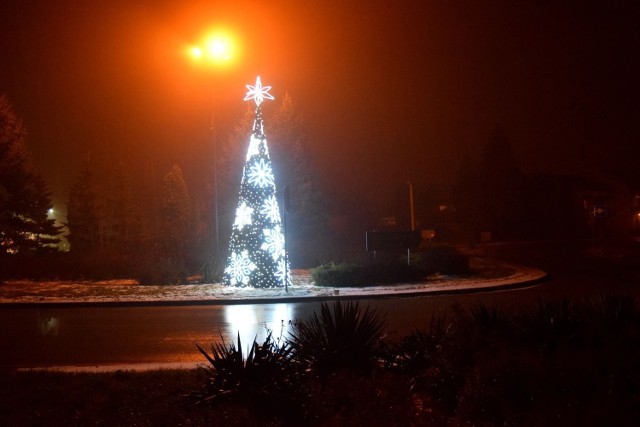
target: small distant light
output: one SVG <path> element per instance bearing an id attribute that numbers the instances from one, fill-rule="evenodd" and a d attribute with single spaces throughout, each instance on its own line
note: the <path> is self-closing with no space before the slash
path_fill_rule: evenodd
<path id="1" fill-rule="evenodd" d="M 52 208 L 48 209 L 47 213 L 50 215 L 53 215 L 54 211 L 54 210 L 55 209 Z"/>
<path id="2" fill-rule="evenodd" d="M 192 47 L 190 50 L 191 55 L 195 58 L 200 59 L 203 55 L 202 49 L 198 47 Z"/>

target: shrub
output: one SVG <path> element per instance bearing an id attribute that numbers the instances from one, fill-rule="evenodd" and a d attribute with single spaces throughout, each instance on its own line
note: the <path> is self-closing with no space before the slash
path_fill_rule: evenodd
<path id="1" fill-rule="evenodd" d="M 97 250 L 83 253 L 58 252 L 39 254 L 0 255 L 0 279 L 59 280 L 76 280 L 80 279 L 103 280 L 130 278 L 134 278 L 137 270 L 137 259 L 109 251 L 102 251 Z"/>
<path id="2" fill-rule="evenodd" d="M 628 425 L 630 420 L 637 420 L 637 401 L 640 391 L 640 311 L 636 302 L 630 298 L 603 296 L 587 300 L 562 300 L 541 302 L 530 310 L 521 311 L 477 304 L 469 308 L 454 307 L 450 325 L 443 329 L 441 319 L 426 332 L 416 332 L 391 349 L 391 362 L 386 367 L 409 375 L 413 393 L 425 403 L 432 421 L 437 424 L 455 418 L 460 424 L 485 425 Z"/>
<path id="3" fill-rule="evenodd" d="M 390 283 L 410 282 L 424 279 L 426 275 L 424 271 L 413 266 L 407 266 L 406 261 L 402 262 L 400 258 L 396 258 L 396 262 L 392 263 L 387 262 L 370 264 L 365 266 L 355 264 L 345 263 L 338 264 L 332 263 L 326 264 L 312 270 L 312 277 L 316 285 L 321 286 L 343 287 L 348 286 L 363 286 Z"/>
<path id="4" fill-rule="evenodd" d="M 407 257 L 392 253 L 383 253 L 378 256 L 376 261 L 364 265 L 352 263 L 330 263 L 322 265 L 312 270 L 312 277 L 316 285 L 337 287 L 350 286 L 362 286 L 389 283 L 409 283 L 423 280 L 430 274 L 437 273 L 463 275 L 469 273 L 469 264 L 467 256 L 458 252 L 454 247 L 446 246 L 434 246 L 425 251 L 413 253 L 411 257 L 411 264 L 407 266 Z"/>
<path id="5" fill-rule="evenodd" d="M 318 286 L 332 286 L 336 287 L 347 286 L 357 286 L 362 284 L 362 279 L 363 267 L 360 265 L 345 263 L 336 264 L 332 262 L 320 266 L 312 270 L 311 274 L 314 281 Z"/>
<path id="6" fill-rule="evenodd" d="M 357 373 L 369 373 L 377 353 L 378 344 L 384 328 L 385 318 L 376 311 L 368 308 L 362 311 L 357 303 L 349 302 L 343 305 L 340 301 L 336 301 L 331 309 L 327 303 L 322 303 L 319 317 L 316 312 L 305 322 L 297 323 L 289 341 L 294 352 L 294 356 L 301 364 L 309 366 L 320 374 L 321 378 L 332 372 L 338 371 L 342 369 Z"/>
<path id="7" fill-rule="evenodd" d="M 397 375 L 407 375 L 409 389 L 416 400 L 423 401 L 427 412 L 435 425 L 446 425 L 446 419 L 453 414 L 458 404 L 458 392 L 465 379 L 463 367 L 467 365 L 467 355 L 460 354 L 451 316 L 444 314 L 436 315 L 434 312 L 427 331 L 416 330 L 411 335 L 404 337 L 385 351 L 385 368 Z"/>
<path id="8" fill-rule="evenodd" d="M 458 251 L 455 247 L 443 245 L 430 246 L 427 250 L 412 255 L 413 263 L 419 268 L 429 274 L 440 273 L 450 275 L 464 275 L 469 273 L 469 266 L 468 257 Z"/>
<path id="9" fill-rule="evenodd" d="M 299 383 L 298 372 L 292 362 L 292 348 L 286 341 L 281 343 L 273 340 L 270 332 L 262 345 L 258 344 L 255 339 L 245 360 L 243 356 L 241 340 L 239 334 L 237 348 L 232 342 L 228 347 L 225 342 L 211 345 L 211 355 L 196 343 L 197 348 L 204 356 L 209 364 L 200 368 L 206 373 L 207 382 L 203 390 L 192 392 L 191 397 L 195 399 L 197 404 L 206 403 L 214 403 L 220 400 L 234 400 L 240 403 L 249 404 L 252 409 L 274 415 L 285 410 L 295 413 L 295 390 Z"/>
<path id="10" fill-rule="evenodd" d="M 141 285 L 172 285 L 185 284 L 187 275 L 185 266 L 183 262 L 178 260 L 174 260 L 170 258 L 162 258 L 155 262 L 151 260 L 146 260 L 140 264 L 139 268 L 138 279 Z"/>
<path id="11" fill-rule="evenodd" d="M 403 338 L 385 351 L 385 367 L 405 372 L 412 375 L 421 372 L 430 367 L 438 356 L 443 347 L 452 336 L 453 330 L 451 320 L 445 313 L 438 316 L 433 312 L 428 330 L 424 331 L 417 330 L 410 335 Z"/>

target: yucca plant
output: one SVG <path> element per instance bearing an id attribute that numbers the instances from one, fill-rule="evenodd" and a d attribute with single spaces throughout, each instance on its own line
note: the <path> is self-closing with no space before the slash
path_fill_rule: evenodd
<path id="1" fill-rule="evenodd" d="M 434 360 L 441 351 L 445 343 L 452 335 L 453 330 L 451 320 L 447 314 L 442 314 L 438 315 L 434 312 L 428 327 L 425 331 L 419 330 L 414 331 L 412 334 L 402 338 L 398 343 L 386 349 L 384 362 L 386 368 L 397 370 L 411 374 L 422 372 L 431 366 Z"/>
<path id="2" fill-rule="evenodd" d="M 587 311 L 594 313 L 590 316 L 598 321 L 609 324 L 609 323 L 621 325 L 621 324 L 636 323 L 640 320 L 640 308 L 637 301 L 634 297 L 601 293 L 601 294 L 588 300 L 586 306 Z"/>
<path id="3" fill-rule="evenodd" d="M 269 406 L 274 410 L 290 397 L 293 390 L 297 383 L 296 372 L 291 363 L 292 348 L 286 342 L 274 341 L 270 332 L 261 346 L 255 339 L 245 360 L 243 357 L 241 340 L 238 333 L 237 346 L 233 343 L 227 345 L 224 340 L 211 346 L 210 354 L 197 344 L 195 345 L 209 363 L 200 367 L 206 374 L 207 382 L 203 390 L 192 393 L 197 403 L 212 403 L 222 398 L 235 398 L 242 402 L 255 404 L 260 407 Z"/>
<path id="4" fill-rule="evenodd" d="M 294 357 L 301 363 L 316 371 L 323 377 L 330 373 L 345 369 L 358 373 L 368 373 L 375 359 L 377 346 L 383 332 L 385 321 L 384 317 L 375 310 L 368 307 L 362 311 L 357 303 L 348 302 L 344 306 L 340 301 L 336 301 L 331 309 L 327 303 L 322 303 L 319 317 L 315 312 L 307 321 L 297 322 L 289 342 L 294 352 Z"/>
<path id="5" fill-rule="evenodd" d="M 512 311 L 496 306 L 482 304 L 478 304 L 468 308 L 457 304 L 453 306 L 453 323 L 458 343 L 461 347 L 461 352 L 463 348 L 469 349 L 473 347 L 482 348 L 489 345 L 506 340 L 519 341 L 522 335 L 522 330 L 519 313 L 516 311 Z"/>

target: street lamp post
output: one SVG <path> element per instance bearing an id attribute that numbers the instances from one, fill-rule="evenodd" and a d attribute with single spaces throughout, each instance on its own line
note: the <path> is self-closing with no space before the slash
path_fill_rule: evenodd
<path id="1" fill-rule="evenodd" d="M 198 45 L 192 46 L 188 48 L 188 52 L 193 61 L 201 65 L 218 68 L 230 64 L 233 58 L 233 48 L 234 44 L 231 38 L 227 33 L 217 32 L 208 36 Z M 213 266 L 212 277 L 214 280 L 219 268 L 222 264 L 220 263 L 219 226 L 218 191 L 217 151 L 216 128 L 216 94 L 215 87 L 212 91 L 212 110 L 210 126 L 210 140 L 212 145 L 213 165 L 212 171 L 213 179 L 213 229 L 214 233 L 213 240 Z"/>
<path id="2" fill-rule="evenodd" d="M 213 254 L 214 262 L 213 276 L 217 275 L 218 267 L 220 266 L 219 259 L 219 225 L 218 202 L 218 187 L 217 164 L 218 157 L 217 154 L 216 127 L 215 119 L 216 111 L 215 95 L 214 93 L 212 103 L 212 114 L 210 128 L 210 135 L 212 147 L 213 163 L 212 167 L 213 183 L 213 204 L 214 226 L 214 250 Z"/>

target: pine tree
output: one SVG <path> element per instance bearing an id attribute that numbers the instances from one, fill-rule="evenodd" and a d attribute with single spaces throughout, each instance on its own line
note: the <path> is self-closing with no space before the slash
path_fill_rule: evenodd
<path id="1" fill-rule="evenodd" d="M 67 206 L 67 225 L 69 232 L 67 238 L 70 244 L 70 251 L 77 253 L 84 253 L 89 252 L 97 248 L 100 244 L 99 237 L 99 218 L 98 191 L 93 170 L 87 158 L 84 163 L 82 170 L 77 180 L 71 189 Z"/>
<path id="2" fill-rule="evenodd" d="M 15 115 L 9 102 L 5 96 L 0 96 L 0 244 L 3 252 L 21 252 L 40 251 L 53 246 L 57 243 L 61 227 L 55 225 L 54 221 L 47 218 L 47 214 L 52 205 L 51 195 L 42 176 L 35 170 L 25 143 L 26 132 L 20 119 Z"/>
<path id="3" fill-rule="evenodd" d="M 287 187 L 290 196 L 287 217 L 287 241 L 292 264 L 300 266 L 316 265 L 323 256 L 323 240 L 327 237 L 328 221 L 326 205 L 322 203 L 322 196 L 313 166 L 309 160 L 312 156 L 308 153 L 303 115 L 291 96 L 286 92 L 270 122 L 271 126 L 266 126 L 269 132 L 274 164 L 278 166 L 276 177 L 276 187 L 280 189 Z"/>
<path id="4" fill-rule="evenodd" d="M 526 204 L 524 193 L 526 181 L 516 162 L 511 150 L 511 143 L 504 133 L 502 128 L 498 126 L 493 131 L 483 150 L 482 154 L 477 162 L 473 163 L 467 156 L 461 166 L 454 189 L 454 197 L 460 221 L 470 234 L 466 236 L 472 240 L 478 239 L 480 231 L 490 231 L 495 235 L 491 238 L 501 239 L 510 238 L 519 238 L 524 224 Z"/>
<path id="5" fill-rule="evenodd" d="M 48 213 L 52 205 L 52 194 L 48 189 L 44 180 L 40 174 L 34 173 L 31 177 L 30 184 L 25 190 L 28 203 L 21 215 L 22 222 L 22 234 L 26 237 L 25 242 L 25 248 L 34 252 L 55 251 L 60 242 L 59 235 L 63 227 L 56 224 L 54 219 L 48 218 Z"/>
<path id="6" fill-rule="evenodd" d="M 486 206 L 486 214 L 488 230 L 494 231 L 499 239 L 510 238 L 519 238 L 520 227 L 524 213 L 522 210 L 525 205 L 524 194 L 524 176 L 519 168 L 512 151 L 511 143 L 501 127 L 497 126 L 493 131 L 490 138 L 484 148 L 481 158 L 481 167 L 484 202 Z"/>
<path id="7" fill-rule="evenodd" d="M 459 169 L 453 189 L 453 198 L 457 213 L 460 221 L 464 239 L 472 242 L 478 239 L 481 231 L 487 230 L 487 209 L 482 177 L 477 164 L 473 162 L 469 156 L 464 156 Z"/>
<path id="8" fill-rule="evenodd" d="M 264 128 L 260 105 L 263 99 L 274 99 L 269 93 L 270 86 L 263 87 L 258 76 L 255 86 L 247 86 L 249 90 L 245 100 L 253 99 L 256 104 L 254 122 L 242 178 L 238 203 L 229 246 L 229 257 L 224 271 L 223 282 L 228 286 L 267 288 L 282 287 L 290 282 L 290 274 L 285 248 L 283 231 L 279 205 L 276 195 L 276 186 Z"/>
<path id="9" fill-rule="evenodd" d="M 116 167 L 114 173 L 110 174 L 111 178 L 103 190 L 102 198 L 103 202 L 103 211 L 100 217 L 101 240 L 103 247 L 120 254 L 131 254 L 139 249 L 142 233 L 142 216 L 132 179 L 129 172 L 128 164 L 124 161 L 120 161 Z"/>
<path id="10" fill-rule="evenodd" d="M 226 140 L 222 141 L 217 152 L 216 165 L 217 169 L 216 176 L 218 181 L 217 188 L 217 194 L 219 229 L 220 234 L 219 238 L 221 242 L 227 241 L 230 236 L 227 230 L 231 230 L 235 218 L 236 202 L 240 186 L 241 174 L 245 161 L 246 150 L 244 151 L 245 143 L 250 137 L 255 117 L 255 111 L 249 107 L 243 116 L 236 124 L 232 133 Z M 213 197 L 210 198 L 211 204 L 206 209 L 213 214 L 208 221 L 212 227 L 214 223 L 213 212 Z M 212 184 L 210 194 L 213 196 L 213 185 Z"/>
<path id="11" fill-rule="evenodd" d="M 184 180 L 181 168 L 175 164 L 170 171 L 165 177 L 163 183 L 163 194 L 161 210 L 161 225 L 159 238 L 163 254 L 174 261 L 184 262 L 187 256 L 188 244 L 190 240 L 191 222 L 191 202 L 186 184 Z"/>

